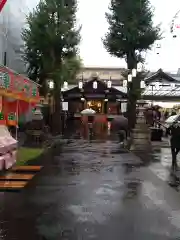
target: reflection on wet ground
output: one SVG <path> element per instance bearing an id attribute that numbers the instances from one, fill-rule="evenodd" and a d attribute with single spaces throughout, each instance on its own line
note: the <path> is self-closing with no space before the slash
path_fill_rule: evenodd
<path id="1" fill-rule="evenodd" d="M 132 240 L 148 239 L 158 240 L 175 239 L 180 236 L 180 214 L 179 210 L 180 206 L 179 197 L 178 193 L 163 183 L 147 167 L 142 167 L 140 159 L 127 151 L 120 154 L 118 143 L 108 140 L 91 142 L 80 139 L 69 140 L 61 153 L 56 152 L 55 156 L 49 158 L 41 172 L 30 182 L 29 186 L 19 193 L 0 193 L 0 235 L 2 240 L 36 240 L 45 239 L 49 240 L 70 239 L 70 240 L 91 239 L 117 240 L 121 239 Z"/>
<path id="2" fill-rule="evenodd" d="M 180 169 L 179 167 L 174 173 L 172 170 L 172 160 L 171 151 L 169 145 L 168 139 L 163 139 L 163 142 L 154 144 L 153 147 L 152 160 L 149 168 L 162 180 L 166 182 L 172 187 L 176 189 L 178 192 L 180 189 Z M 178 155 L 177 158 L 177 162 L 179 166 L 180 167 L 180 155 Z"/>

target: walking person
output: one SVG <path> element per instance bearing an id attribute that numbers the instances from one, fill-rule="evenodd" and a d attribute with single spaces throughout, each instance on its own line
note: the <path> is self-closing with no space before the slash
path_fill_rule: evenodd
<path id="1" fill-rule="evenodd" d="M 153 112 L 152 108 L 148 108 L 150 109 L 147 109 L 146 116 L 146 121 L 149 126 L 153 126 L 154 124 Z"/>
<path id="2" fill-rule="evenodd" d="M 158 122 L 157 125 L 159 129 L 160 127 L 161 117 L 161 113 L 159 109 L 157 109 L 156 112 L 156 121 Z"/>
<path id="3" fill-rule="evenodd" d="M 126 141 L 129 134 L 128 127 L 128 120 L 127 118 L 123 116 L 122 112 L 120 112 L 119 116 L 113 119 L 113 120 L 111 124 L 111 130 L 112 132 L 116 132 L 118 135 L 119 141 L 122 146 L 124 146 L 125 142 Z"/>
<path id="4" fill-rule="evenodd" d="M 172 170 L 174 171 L 176 170 L 178 166 L 177 165 L 177 156 L 180 151 L 180 123 L 176 122 L 169 128 L 169 131 L 171 136 L 170 143 L 171 147 L 172 161 Z"/>
<path id="5" fill-rule="evenodd" d="M 169 116 L 169 112 L 166 110 L 164 114 L 164 120 L 166 120 Z"/>

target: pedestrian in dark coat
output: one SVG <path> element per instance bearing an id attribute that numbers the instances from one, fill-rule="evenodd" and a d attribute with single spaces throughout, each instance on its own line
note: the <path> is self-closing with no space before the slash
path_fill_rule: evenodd
<path id="1" fill-rule="evenodd" d="M 169 130 L 171 137 L 170 142 L 171 146 L 172 162 L 172 167 L 174 171 L 177 167 L 177 156 L 180 150 L 180 124 L 179 122 L 175 122 L 172 126 L 170 126 Z"/>

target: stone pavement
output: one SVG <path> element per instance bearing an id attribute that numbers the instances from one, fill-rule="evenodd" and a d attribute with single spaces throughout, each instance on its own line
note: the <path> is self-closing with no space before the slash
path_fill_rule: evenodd
<path id="1" fill-rule="evenodd" d="M 163 137 L 161 142 L 155 142 L 150 141 L 150 132 L 146 124 L 142 122 L 138 122 L 133 132 L 133 143 L 131 148 L 132 152 L 138 156 L 139 156 L 142 161 L 144 166 L 148 167 L 156 176 L 167 183 L 172 187 L 174 187 L 178 192 L 180 188 L 180 169 L 174 172 L 172 172 L 171 167 L 172 158 L 171 154 L 170 145 L 170 140 L 171 139 Z M 180 157 L 179 154 L 177 158 L 180 166 Z"/>
<path id="2" fill-rule="evenodd" d="M 169 144 L 169 140 L 165 138 L 162 142 L 158 143 L 156 142 L 152 143 L 152 147 L 151 160 L 152 158 L 151 164 L 149 167 L 160 179 L 168 183 L 170 186 L 175 187 L 175 188 L 178 192 L 180 189 L 180 171 L 178 167 L 178 170 L 173 174 L 172 175 L 171 166 L 171 158 L 172 160 L 171 152 Z M 180 168 L 180 154 L 178 154 L 177 158 L 177 162 Z"/>
<path id="3" fill-rule="evenodd" d="M 15 239 L 20 240 L 38 240 L 42 239 L 51 240 L 67 239 L 72 240 L 90 239 L 117 240 L 121 239 L 132 240 L 138 240 L 142 239 L 151 240 L 161 240 L 179 239 L 180 235 L 180 194 L 172 188 L 151 169 L 154 163 L 145 166 L 140 159 L 130 152 L 121 151 L 117 143 L 110 141 L 88 141 L 78 139 L 70 140 L 64 147 L 62 152 L 56 151 L 55 155 L 45 162 L 45 168 L 32 181 L 26 189 L 18 193 L 0 193 L 0 228 L 1 226 L 0 237 L 4 240 L 11 240 Z"/>

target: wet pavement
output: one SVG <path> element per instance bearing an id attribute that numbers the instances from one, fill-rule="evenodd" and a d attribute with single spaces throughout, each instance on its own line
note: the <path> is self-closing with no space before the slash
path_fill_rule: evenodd
<path id="1" fill-rule="evenodd" d="M 107 240 L 131 239 L 140 240 L 152 240 L 180 239 L 180 194 L 167 184 L 166 180 L 162 179 L 155 170 L 158 163 L 161 169 L 166 169 L 165 165 L 169 162 L 164 160 L 152 160 L 152 164 L 143 167 L 141 160 L 132 153 L 120 150 L 118 143 L 111 141 L 94 141 L 90 142 L 86 140 L 76 139 L 69 141 L 63 148 L 62 153 L 58 148 L 54 157 L 49 156 L 44 163 L 44 168 L 30 183 L 25 189 L 20 192 L 10 193 L 0 193 L 0 239 L 7 240 L 38 240 L 42 239 L 51 240 L 67 239 L 72 240 L 100 239 Z"/>
<path id="2" fill-rule="evenodd" d="M 177 159 L 178 169 L 172 174 L 171 166 L 172 168 L 171 159 L 172 159 L 171 154 L 170 146 L 169 141 L 167 138 L 164 138 L 162 142 L 156 143 L 152 143 L 152 148 L 153 150 L 151 158 L 151 163 L 149 167 L 153 173 L 154 173 L 162 180 L 169 184 L 170 186 L 175 188 L 177 190 L 175 191 L 180 191 L 180 154 L 178 154 Z"/>

